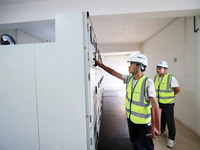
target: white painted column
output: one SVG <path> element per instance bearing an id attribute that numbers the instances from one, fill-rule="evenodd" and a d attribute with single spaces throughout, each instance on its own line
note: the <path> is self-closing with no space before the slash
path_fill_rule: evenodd
<path id="1" fill-rule="evenodd" d="M 197 66 L 198 70 L 198 79 L 197 77 L 198 81 L 198 90 L 196 91 L 199 91 L 200 89 L 200 77 L 199 79 L 200 75 L 200 31 L 197 32 L 198 36 L 197 35 L 198 40 L 197 38 L 198 44 L 198 60 L 197 58 L 198 64 L 198 68 Z M 198 98 L 197 96 L 198 100 L 197 99 L 198 103 L 197 101 L 198 107 L 197 105 L 198 109 L 197 107 L 198 114 L 197 115 L 198 120 L 197 124 L 198 122 L 197 131 L 198 129 L 197 133 L 200 137 L 200 99 L 199 101 L 200 96 L 200 92 L 198 92 Z M 200 16 L 196 17 L 198 18 L 197 24 L 197 28 L 200 28 L 199 25 L 200 27 Z"/>

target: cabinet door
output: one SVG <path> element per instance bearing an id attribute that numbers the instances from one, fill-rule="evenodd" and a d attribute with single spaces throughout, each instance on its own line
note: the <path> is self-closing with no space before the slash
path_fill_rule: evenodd
<path id="1" fill-rule="evenodd" d="M 39 150 L 38 134 L 37 111 L 37 102 L 36 95 L 35 78 L 34 55 L 34 45 L 28 45 L 3 46 L 0 47 L 0 71 L 1 69 L 0 78 L 0 124 L 0 150 Z"/>
<path id="2" fill-rule="evenodd" d="M 41 150 L 56 150 L 60 149 L 71 150 L 87 150 L 86 129 L 86 110 L 85 97 L 86 99 L 85 78 L 86 75 L 84 63 L 83 29 L 83 13 L 76 13 L 70 13 L 58 15 L 56 19 L 56 34 L 57 39 L 55 44 L 51 43 L 47 44 L 36 44 L 36 59 L 37 79 L 37 83 L 39 106 L 40 135 L 40 140 Z"/>

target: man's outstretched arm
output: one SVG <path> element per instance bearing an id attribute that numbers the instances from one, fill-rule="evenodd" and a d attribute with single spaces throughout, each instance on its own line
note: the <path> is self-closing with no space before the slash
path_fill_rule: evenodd
<path id="1" fill-rule="evenodd" d="M 98 66 L 97 65 L 103 69 L 110 74 L 122 80 L 122 74 L 119 73 L 114 70 L 113 69 L 106 66 L 95 59 L 94 58 L 95 63 L 94 66 Z"/>

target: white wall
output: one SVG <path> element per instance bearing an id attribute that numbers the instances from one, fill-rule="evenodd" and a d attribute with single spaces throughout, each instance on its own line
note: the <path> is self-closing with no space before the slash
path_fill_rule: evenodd
<path id="1" fill-rule="evenodd" d="M 129 63 L 126 61 L 129 59 L 129 55 L 124 55 L 120 54 L 122 55 L 108 55 L 102 56 L 103 63 L 107 66 L 122 74 L 128 75 L 128 69 Z M 104 75 L 103 81 L 103 85 L 104 89 L 120 89 L 125 90 L 125 84 L 123 84 L 123 81 L 107 73 L 108 72 L 103 71 L 103 77 Z"/>
<path id="2" fill-rule="evenodd" d="M 117 52 L 121 52 L 123 51 L 132 53 L 130 52 L 135 51 L 140 51 L 140 44 L 137 44 L 127 43 L 125 44 L 114 44 L 116 45 L 108 44 L 102 44 L 98 45 L 100 50 L 101 50 L 102 53 L 111 52 L 115 52 L 113 53 Z"/>
<path id="3" fill-rule="evenodd" d="M 16 42 L 19 44 L 34 43 L 38 43 L 45 42 L 37 38 L 22 31 L 18 30 L 17 31 L 16 37 L 17 35 Z"/>
<path id="4" fill-rule="evenodd" d="M 149 63 L 149 67 L 147 69 L 146 74 L 148 74 L 152 79 L 156 73 L 156 65 L 159 61 L 164 60 L 168 62 L 169 68 L 168 72 L 173 74 L 177 77 L 181 90 L 181 92 L 176 96 L 175 101 L 175 118 L 196 132 L 200 129 L 200 127 L 198 124 L 198 109 L 200 109 L 198 105 L 198 82 L 197 84 L 198 78 L 198 59 L 197 34 L 193 32 L 193 17 L 187 17 L 185 18 L 178 18 L 164 29 L 152 38 L 146 42 L 143 46 L 143 52 L 147 55 Z M 177 62 L 173 62 L 173 58 L 177 58 Z"/>

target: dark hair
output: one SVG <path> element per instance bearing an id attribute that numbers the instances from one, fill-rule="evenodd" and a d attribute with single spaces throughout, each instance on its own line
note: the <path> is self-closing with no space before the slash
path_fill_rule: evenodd
<path id="1" fill-rule="evenodd" d="M 146 70 L 146 66 L 138 62 L 135 62 L 137 67 L 137 65 L 139 65 L 141 69 L 141 72 L 144 72 Z"/>

